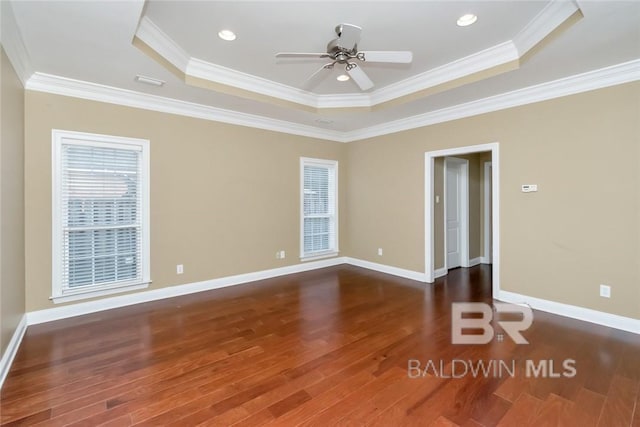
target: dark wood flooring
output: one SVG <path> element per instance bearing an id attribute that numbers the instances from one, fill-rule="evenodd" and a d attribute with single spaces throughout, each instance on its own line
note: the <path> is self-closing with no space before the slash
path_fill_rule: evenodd
<path id="1" fill-rule="evenodd" d="M 1 393 L 1 420 L 4 425 L 148 426 L 241 425 L 393 426 L 397 425 L 486 426 L 640 426 L 640 338 L 636 335 L 536 311 L 533 326 L 524 333 L 530 345 L 517 345 L 507 338 L 484 345 L 451 345 L 451 301 L 490 301 L 490 266 L 454 270 L 431 286 L 350 266 L 339 266 L 330 268 L 68 319 L 29 327 Z M 554 361 L 555 371 L 562 372 L 562 360 L 575 359 L 576 377 L 528 378 L 522 370 L 506 375 L 446 377 L 454 359 L 473 362 L 497 360 L 517 362 L 521 368 L 526 359 Z M 409 379 L 408 359 L 445 364 L 444 372 L 428 371 L 425 377 Z"/>

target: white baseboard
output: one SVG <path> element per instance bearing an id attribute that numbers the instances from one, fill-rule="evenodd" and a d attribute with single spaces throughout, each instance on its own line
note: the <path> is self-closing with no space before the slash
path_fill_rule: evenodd
<path id="1" fill-rule="evenodd" d="M 0 389 L 1 389 L 12 364 L 21 343 L 27 327 L 27 314 L 23 315 L 14 332 L 0 360 Z"/>
<path id="2" fill-rule="evenodd" d="M 426 282 L 425 273 L 400 268 L 391 266 L 358 259 L 347 257 L 345 259 L 345 263 L 356 266 L 392 275 L 410 279 L 422 282 Z"/>
<path id="3" fill-rule="evenodd" d="M 470 259 L 469 262 L 469 268 L 472 267 L 476 266 L 481 264 L 482 257 L 475 257 L 477 258 Z"/>
<path id="4" fill-rule="evenodd" d="M 448 269 L 445 267 L 437 269 L 434 272 L 434 279 L 436 279 L 447 275 L 448 273 Z"/>
<path id="5" fill-rule="evenodd" d="M 313 270 L 346 263 L 365 268 L 424 282 L 424 273 L 417 272 L 347 257 L 336 257 L 329 259 L 302 263 L 284 267 L 209 280 L 134 293 L 85 302 L 61 306 L 27 313 L 27 325 L 33 325 L 111 309 L 199 292 L 221 288 L 295 273 Z"/>
<path id="6" fill-rule="evenodd" d="M 7 360 L 12 360 L 19 345 L 27 325 L 32 325 L 121 307 L 215 289 L 301 272 L 347 263 L 356 266 L 422 282 L 426 282 L 424 273 L 348 257 L 338 257 L 318 261 L 302 263 L 284 267 L 243 274 L 187 284 L 174 286 L 80 303 L 56 307 L 27 313 L 17 329 L 0 363 L 0 379 L 2 379 L 3 369 Z M 517 303 L 525 302 L 536 309 L 610 327 L 640 334 L 640 320 L 625 317 L 571 305 L 541 299 L 501 290 L 496 299 L 508 302 Z M 435 271 L 436 278 L 447 274 L 447 270 L 443 268 Z M 476 257 L 473 262 L 480 259 Z"/>
<path id="7" fill-rule="evenodd" d="M 43 323 L 96 312 L 148 302 L 215 289 L 301 272 L 342 264 L 346 262 L 343 256 L 324 260 L 302 263 L 289 266 L 209 280 L 180 285 L 170 286 L 163 288 L 106 298 L 98 300 L 79 303 L 30 312 L 27 315 L 27 324 L 31 325 Z"/>
<path id="8" fill-rule="evenodd" d="M 506 302 L 514 303 L 518 304 L 525 303 L 531 306 L 532 308 L 562 316 L 576 319 L 638 334 L 640 334 L 640 320 L 617 315 L 586 308 L 542 299 L 528 296 L 506 291 L 501 291 L 495 299 Z"/>
<path id="9" fill-rule="evenodd" d="M 482 264 L 491 264 L 490 258 L 487 256 L 481 256 L 482 257 L 479 257 L 481 265 Z"/>

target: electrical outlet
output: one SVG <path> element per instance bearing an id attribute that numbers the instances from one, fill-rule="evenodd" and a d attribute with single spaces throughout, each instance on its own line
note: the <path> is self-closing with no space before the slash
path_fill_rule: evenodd
<path id="1" fill-rule="evenodd" d="M 183 274 L 184 270 L 184 268 L 182 264 L 180 264 L 176 266 L 176 273 L 180 275 L 181 274 Z"/>
<path id="2" fill-rule="evenodd" d="M 378 256 L 382 256 L 383 254 L 383 250 L 382 248 L 378 248 L 377 252 L 378 254 Z"/>
<path id="3" fill-rule="evenodd" d="M 286 254 L 284 250 L 281 250 L 280 253 L 280 259 L 284 259 L 286 258 Z"/>
<path id="4" fill-rule="evenodd" d="M 600 287 L 600 296 L 606 298 L 610 298 L 611 296 L 611 287 L 607 285 L 601 284 Z"/>

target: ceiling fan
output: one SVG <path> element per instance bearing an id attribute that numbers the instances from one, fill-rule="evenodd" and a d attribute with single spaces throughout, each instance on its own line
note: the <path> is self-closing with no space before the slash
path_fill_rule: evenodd
<path id="1" fill-rule="evenodd" d="M 357 62 L 396 63 L 412 63 L 412 52 L 408 51 L 358 51 L 357 46 L 360 39 L 362 28 L 351 24 L 343 23 L 335 27 L 335 31 L 338 37 L 328 43 L 326 53 L 305 53 L 283 52 L 276 54 L 276 58 L 312 58 L 323 59 L 328 58 L 331 62 L 324 65 L 306 80 L 304 87 L 312 87 L 325 77 L 328 71 L 332 70 L 336 64 L 345 65 L 345 70 L 358 86 L 364 91 L 372 88 L 374 84 Z"/>

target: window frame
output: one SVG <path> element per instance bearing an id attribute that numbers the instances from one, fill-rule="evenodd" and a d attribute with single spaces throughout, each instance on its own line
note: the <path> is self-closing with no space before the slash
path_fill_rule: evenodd
<path id="1" fill-rule="evenodd" d="M 90 298 L 134 290 L 147 288 L 151 282 L 150 273 L 150 167 L 149 140 L 143 139 L 52 129 L 52 294 L 50 298 L 54 303 L 58 303 Z M 113 283 L 85 286 L 80 289 L 64 289 L 62 283 L 63 264 L 62 241 L 63 237 L 62 186 L 63 169 L 62 158 L 62 145 L 77 145 L 135 150 L 141 152 L 140 160 L 142 173 L 140 186 L 141 196 L 141 264 L 141 280 L 119 283 Z"/>
<path id="2" fill-rule="evenodd" d="M 335 160 L 321 159 L 316 158 L 300 157 L 300 261 L 310 261 L 337 256 L 339 253 L 339 197 L 338 191 L 339 183 L 339 162 Z M 335 210 L 330 217 L 332 222 L 334 233 L 333 239 L 334 247 L 326 251 L 307 253 L 304 250 L 304 221 L 305 217 L 304 210 L 304 172 L 305 166 L 325 167 L 333 171 L 334 179 L 333 193 Z"/>

